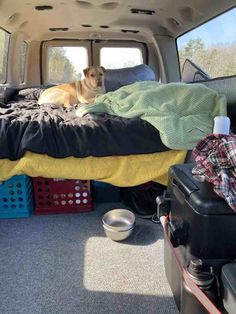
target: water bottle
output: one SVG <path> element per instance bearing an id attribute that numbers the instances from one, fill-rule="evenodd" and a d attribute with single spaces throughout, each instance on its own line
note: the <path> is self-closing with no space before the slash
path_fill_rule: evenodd
<path id="1" fill-rule="evenodd" d="M 214 123 L 213 134 L 220 134 L 229 135 L 230 127 L 230 119 L 226 116 L 216 116 L 214 119 Z"/>

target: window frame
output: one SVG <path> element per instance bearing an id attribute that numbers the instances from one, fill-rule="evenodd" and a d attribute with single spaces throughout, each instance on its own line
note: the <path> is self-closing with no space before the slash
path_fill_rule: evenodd
<path id="1" fill-rule="evenodd" d="M 7 47 L 6 61 L 6 65 L 5 80 L 4 82 L 0 82 L 0 85 L 4 85 L 7 84 L 8 76 L 8 71 L 9 57 L 10 43 L 11 37 L 11 33 L 9 32 L 5 29 L 1 27 L 0 28 L 1 30 L 5 32 L 9 35 L 9 38 L 8 43 L 6 49 Z"/>
<path id="2" fill-rule="evenodd" d="M 82 47 L 86 49 L 88 58 L 88 67 L 90 63 L 91 65 L 91 44 L 89 40 L 76 40 L 70 39 L 72 40 L 62 39 L 55 39 L 51 40 L 41 42 L 40 53 L 40 78 L 41 84 L 54 84 L 56 83 L 49 82 L 48 79 L 47 75 L 48 61 L 48 54 L 49 48 L 60 47 Z"/>
<path id="3" fill-rule="evenodd" d="M 175 38 L 175 45 L 178 59 L 179 69 L 180 78 L 182 81 L 182 69 L 180 67 L 180 60 L 178 46 L 177 42 L 178 38 L 179 38 L 192 31 L 216 18 L 236 8 L 235 4 L 234 6 L 233 6 L 222 12 L 221 12 L 213 17 L 201 23 L 185 32 L 181 34 Z"/>

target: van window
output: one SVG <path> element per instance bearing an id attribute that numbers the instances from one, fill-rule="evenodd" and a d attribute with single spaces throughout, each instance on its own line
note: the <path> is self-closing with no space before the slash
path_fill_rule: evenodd
<path id="1" fill-rule="evenodd" d="M 211 77 L 228 76 L 236 74 L 236 29 L 235 25 L 236 17 L 236 8 L 231 10 L 211 20 L 197 28 L 183 35 L 177 39 L 177 44 L 179 55 L 180 66 L 182 70 L 185 59 L 188 58 L 206 72 Z"/>
<path id="2" fill-rule="evenodd" d="M 9 42 L 10 34 L 5 31 L 1 29 L 0 30 L 0 83 L 5 83 L 6 81 L 7 63 L 7 59 Z"/>
<path id="3" fill-rule="evenodd" d="M 23 41 L 20 48 L 20 80 L 19 78 L 20 83 L 24 83 L 25 79 L 25 75 L 26 61 L 27 52 L 28 44 L 24 41 Z"/>
<path id="4" fill-rule="evenodd" d="M 83 73 L 83 69 L 85 69 L 88 65 L 88 55 L 86 47 L 70 47 L 66 46 L 64 47 L 49 47 L 47 57 L 47 82 L 54 83 L 60 83 L 71 82 L 76 81 L 81 79 Z"/>
<path id="5" fill-rule="evenodd" d="M 100 64 L 106 68 L 109 69 L 115 69 L 119 68 L 132 67 L 143 63 L 143 58 L 141 49 L 137 48 L 115 47 L 105 47 L 100 49 Z"/>

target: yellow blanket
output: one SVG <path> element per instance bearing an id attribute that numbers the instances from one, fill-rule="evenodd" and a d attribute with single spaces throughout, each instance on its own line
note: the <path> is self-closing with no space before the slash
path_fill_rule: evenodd
<path id="1" fill-rule="evenodd" d="M 34 177 L 39 176 L 50 178 L 62 178 L 88 180 L 95 180 L 109 183 L 121 187 L 138 185 L 150 181 L 155 181 L 162 184 L 167 185 L 168 173 L 169 167 L 174 164 L 183 163 L 186 156 L 186 151 L 169 150 L 170 151 L 158 153 L 123 156 L 95 157 L 78 158 L 70 157 L 59 159 L 53 158 L 46 155 L 37 154 L 29 152 L 25 153 L 24 157 L 16 161 L 11 161 L 7 159 L 0 159 L 0 181 L 6 180 L 15 175 L 24 174 Z"/>

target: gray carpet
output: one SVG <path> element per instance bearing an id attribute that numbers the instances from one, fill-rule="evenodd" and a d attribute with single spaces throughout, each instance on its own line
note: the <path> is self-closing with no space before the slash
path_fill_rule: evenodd
<path id="1" fill-rule="evenodd" d="M 135 230 L 131 237 L 124 242 L 114 242 L 104 236 L 101 221 L 101 217 L 108 209 L 119 208 L 119 204 L 99 204 L 94 212 L 80 214 L 43 216 L 33 216 L 27 219 L 0 220 L 0 314 L 55 314 L 60 313 L 67 314 L 114 314 L 119 313 L 132 314 L 177 313 L 173 298 L 164 273 L 163 256 L 163 234 L 161 226 L 146 220 L 138 219 Z"/>

